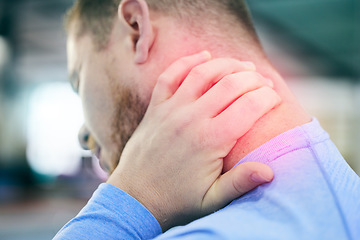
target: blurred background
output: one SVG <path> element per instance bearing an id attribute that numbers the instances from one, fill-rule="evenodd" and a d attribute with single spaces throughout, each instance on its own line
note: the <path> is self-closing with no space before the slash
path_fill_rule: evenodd
<path id="1" fill-rule="evenodd" d="M 8 240 L 23 239 L 51 239 L 60 228 L 84 206 L 94 190 L 107 177 L 99 168 L 97 161 L 89 152 L 81 150 L 77 141 L 77 132 L 83 121 L 80 99 L 72 91 L 67 81 L 66 56 L 66 36 L 63 30 L 63 15 L 75 0 L 0 0 L 0 239 Z M 287 79 L 292 89 L 309 112 L 318 118 L 353 169 L 360 175 L 360 0 L 249 0 L 248 3 L 253 15 L 259 35 L 270 58 L 274 64 Z"/>

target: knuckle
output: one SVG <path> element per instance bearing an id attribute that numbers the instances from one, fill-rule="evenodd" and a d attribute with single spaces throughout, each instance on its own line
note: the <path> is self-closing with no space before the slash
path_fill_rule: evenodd
<path id="1" fill-rule="evenodd" d="M 203 66 L 198 66 L 194 67 L 191 71 L 190 70 L 189 77 L 195 78 L 199 78 L 203 76 L 204 74 Z"/>
<path id="2" fill-rule="evenodd" d="M 169 89 L 171 85 L 169 81 L 170 78 L 167 73 L 162 73 L 164 74 L 161 74 L 158 78 L 157 84 L 163 88 Z"/>
<path id="3" fill-rule="evenodd" d="M 239 79 L 235 77 L 232 75 L 227 75 L 229 76 L 225 76 L 219 83 L 221 87 L 225 89 L 225 91 L 233 91 L 235 89 L 239 88 L 240 83 Z"/>
<path id="4" fill-rule="evenodd" d="M 255 82 L 253 83 L 260 83 L 264 82 L 264 78 L 263 77 L 260 73 L 256 72 L 247 72 L 251 75 L 251 79 Z"/>
<path id="5" fill-rule="evenodd" d="M 264 94 L 261 94 L 262 97 L 268 99 L 272 99 L 272 100 L 276 99 L 278 95 L 277 94 L 273 89 L 267 86 L 263 86 L 261 89 L 263 93 Z"/>
<path id="6" fill-rule="evenodd" d="M 263 76 L 260 73 L 256 72 L 246 71 L 241 73 L 241 78 L 247 81 L 248 83 L 256 85 L 263 85 L 264 80 Z"/>
<path id="7" fill-rule="evenodd" d="M 269 87 L 264 87 L 267 91 L 269 96 L 268 98 L 272 105 L 276 105 L 280 103 L 282 100 L 278 93 L 273 89 Z"/>
<path id="8" fill-rule="evenodd" d="M 191 123 L 193 123 L 193 122 L 195 118 L 194 113 L 190 111 L 189 112 L 187 108 L 183 108 L 185 109 L 180 109 L 176 112 L 172 114 L 170 123 L 173 123 L 174 127 L 180 131 L 184 131 L 184 129 L 188 128 Z"/>
<path id="9" fill-rule="evenodd" d="M 259 112 L 262 110 L 264 104 L 262 99 L 257 97 L 257 95 L 255 94 L 246 94 L 242 96 L 242 100 L 249 110 L 254 113 Z"/>
<path id="10" fill-rule="evenodd" d="M 235 191 L 240 194 L 244 194 L 246 191 L 244 186 L 244 182 L 243 182 L 241 177 L 236 177 L 232 179 L 232 185 Z"/>
<path id="11" fill-rule="evenodd" d="M 261 112 L 265 109 L 266 109 L 270 106 L 274 106 L 276 103 L 277 95 L 275 91 L 269 87 L 265 86 L 263 87 L 262 87 L 256 91 L 254 91 L 250 94 L 243 95 L 245 96 L 244 101 L 246 101 L 246 104 L 251 107 L 250 109 L 254 112 Z"/>
<path id="12" fill-rule="evenodd" d="M 242 101 L 246 102 L 245 103 L 245 105 L 250 106 L 254 106 L 258 105 L 258 101 L 255 101 L 253 94 L 246 94 L 241 97 Z"/>

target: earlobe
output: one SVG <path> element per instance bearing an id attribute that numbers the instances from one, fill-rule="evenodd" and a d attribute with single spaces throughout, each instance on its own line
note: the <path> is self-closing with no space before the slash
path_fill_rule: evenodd
<path id="1" fill-rule="evenodd" d="M 121 18 L 130 30 L 129 33 L 134 46 L 135 62 L 138 64 L 142 64 L 146 62 L 148 58 L 151 47 L 153 43 L 154 36 L 153 35 L 152 26 L 150 20 L 149 8 L 145 0 L 123 0 L 119 7 L 119 18 Z"/>

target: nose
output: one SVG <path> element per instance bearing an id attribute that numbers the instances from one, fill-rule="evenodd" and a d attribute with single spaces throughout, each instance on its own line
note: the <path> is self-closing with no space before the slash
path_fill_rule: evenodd
<path id="1" fill-rule="evenodd" d="M 89 144 L 90 133 L 86 126 L 84 124 L 79 131 L 78 135 L 78 139 L 81 147 L 85 150 L 91 150 L 89 149 L 89 145 L 88 142 Z"/>

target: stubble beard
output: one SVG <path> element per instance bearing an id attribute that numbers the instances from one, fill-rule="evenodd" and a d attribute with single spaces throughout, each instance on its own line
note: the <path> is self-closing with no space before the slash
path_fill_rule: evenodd
<path id="1" fill-rule="evenodd" d="M 143 118 L 147 109 L 148 104 L 146 104 L 142 98 L 133 90 L 125 86 L 119 86 L 119 84 L 114 84 L 116 83 L 115 79 L 110 79 L 111 85 L 111 90 L 113 102 L 115 107 L 114 111 L 113 120 L 111 126 L 110 125 L 112 132 L 111 136 L 111 140 L 118 149 L 112 155 L 110 171 L 111 172 L 115 169 L 119 162 L 122 153 L 127 143 L 138 126 Z"/>

